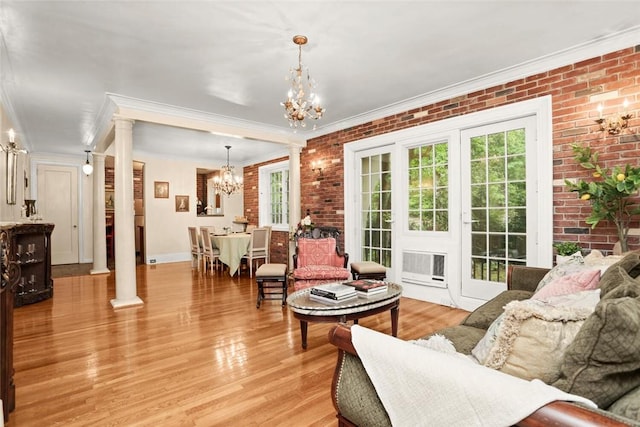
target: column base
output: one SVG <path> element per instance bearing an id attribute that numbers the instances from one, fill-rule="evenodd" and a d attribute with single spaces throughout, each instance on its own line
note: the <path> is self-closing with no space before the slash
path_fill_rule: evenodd
<path id="1" fill-rule="evenodd" d="M 123 300 L 113 299 L 110 302 L 112 306 L 114 309 L 126 307 L 139 305 L 143 305 L 145 303 L 140 298 L 136 296 L 136 297 L 127 300 Z"/>
<path id="2" fill-rule="evenodd" d="M 108 268 L 103 268 L 105 269 L 94 269 L 90 270 L 90 274 L 92 275 L 103 274 L 107 274 L 111 272 Z"/>

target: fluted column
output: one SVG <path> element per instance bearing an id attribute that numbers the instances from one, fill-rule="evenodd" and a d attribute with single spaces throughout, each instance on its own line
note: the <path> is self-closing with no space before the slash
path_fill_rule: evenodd
<path id="1" fill-rule="evenodd" d="M 115 156 L 114 181 L 115 251 L 115 276 L 116 298 L 110 301 L 114 308 L 143 304 L 142 300 L 137 296 L 136 279 L 135 229 L 134 224 L 133 163 L 132 147 L 133 143 L 133 121 L 128 119 L 115 118 Z"/>
<path id="2" fill-rule="evenodd" d="M 93 267 L 90 272 L 92 274 L 99 274 L 110 273 L 107 264 L 106 241 L 105 199 L 105 155 L 102 153 L 92 153 L 94 171 L 92 175 L 93 183 L 93 199 L 92 203 L 93 227 Z"/>
<path id="3" fill-rule="evenodd" d="M 301 216 L 301 207 L 300 166 L 300 158 L 301 148 L 297 146 L 291 145 L 289 149 L 289 223 L 290 228 L 295 227 L 300 222 Z M 289 270 L 293 270 L 293 265 L 292 256 L 295 251 L 295 243 L 291 240 L 289 243 Z"/>

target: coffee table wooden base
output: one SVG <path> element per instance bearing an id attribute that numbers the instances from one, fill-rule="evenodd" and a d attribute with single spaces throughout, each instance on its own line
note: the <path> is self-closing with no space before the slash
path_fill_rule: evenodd
<path id="1" fill-rule="evenodd" d="M 388 304 L 354 313 L 338 315 L 312 315 L 299 313 L 294 311 L 293 314 L 295 318 L 300 320 L 301 336 L 303 349 L 307 349 L 307 336 L 308 322 L 328 322 L 335 323 L 339 322 L 344 323 L 350 321 L 354 321 L 357 325 L 358 319 L 374 315 L 390 310 L 391 316 L 392 332 L 392 336 L 396 337 L 398 328 L 399 308 L 400 299 L 398 298 Z"/>

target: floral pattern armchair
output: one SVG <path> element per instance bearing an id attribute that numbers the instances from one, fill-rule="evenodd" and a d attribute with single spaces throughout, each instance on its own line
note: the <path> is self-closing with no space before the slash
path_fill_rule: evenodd
<path id="1" fill-rule="evenodd" d="M 328 237 L 316 239 L 301 237 L 297 239 L 296 251 L 293 257 L 294 269 L 293 273 L 295 290 L 304 289 L 322 283 L 326 283 L 350 279 L 350 273 L 347 268 L 348 262 L 348 254 L 340 253 L 337 247 L 336 239 L 332 237 Z"/>

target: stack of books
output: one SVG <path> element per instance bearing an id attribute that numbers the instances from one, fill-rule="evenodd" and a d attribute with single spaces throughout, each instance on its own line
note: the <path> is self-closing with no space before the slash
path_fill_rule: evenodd
<path id="1" fill-rule="evenodd" d="M 348 282 L 344 282 L 343 284 L 354 288 L 358 296 L 367 297 L 378 294 L 382 293 L 387 292 L 388 287 L 386 282 L 382 281 L 362 279 Z"/>
<path id="2" fill-rule="evenodd" d="M 309 296 L 313 300 L 329 304 L 337 304 L 357 297 L 356 289 L 353 287 L 345 285 L 341 283 L 329 283 L 313 286 L 310 290 Z"/>

